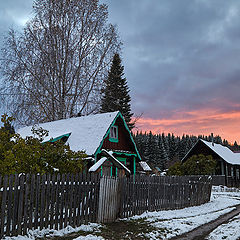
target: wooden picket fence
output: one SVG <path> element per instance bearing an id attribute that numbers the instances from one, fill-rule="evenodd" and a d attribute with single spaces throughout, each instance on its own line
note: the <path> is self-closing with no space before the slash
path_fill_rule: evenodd
<path id="1" fill-rule="evenodd" d="M 88 222 L 110 222 L 114 221 L 119 217 L 127 217 L 149 211 L 168 209 L 175 209 L 202 204 L 209 201 L 211 192 L 211 177 L 203 176 L 165 177 L 133 176 L 129 178 L 122 178 L 102 177 L 88 174 L 38 175 L 21 174 L 21 175 L 0 176 L 0 239 L 4 236 L 13 236 L 26 234 L 29 229 L 42 229 L 46 228 L 59 230 L 69 225 L 75 227 Z"/>
<path id="2" fill-rule="evenodd" d="M 142 176 L 138 176 L 127 179 L 123 179 L 121 185 L 120 217 L 128 217 L 148 211 L 154 211 L 176 209 L 199 205 L 208 202 L 210 199 L 212 183 L 211 184 L 212 179 L 208 176 L 158 176 L 154 177 Z"/>
<path id="3" fill-rule="evenodd" d="M 24 234 L 30 229 L 45 228 L 55 229 L 58 230 L 70 225 L 74 227 L 78 226 L 82 223 L 93 222 L 97 221 L 97 208 L 99 193 L 99 177 L 95 175 L 76 174 L 50 175 L 23 175 L 0 176 L 0 239 L 4 236 L 14 236 Z"/>

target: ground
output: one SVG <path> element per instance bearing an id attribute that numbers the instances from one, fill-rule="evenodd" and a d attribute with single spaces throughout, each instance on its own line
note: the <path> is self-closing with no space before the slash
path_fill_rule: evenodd
<path id="1" fill-rule="evenodd" d="M 231 189 L 216 187 L 214 186 L 210 202 L 203 205 L 176 210 L 153 212 L 146 212 L 139 216 L 135 216 L 127 219 L 121 219 L 115 223 L 107 224 L 97 224 L 91 223 L 87 225 L 83 225 L 75 229 L 70 227 L 64 229 L 60 231 L 49 230 L 29 232 L 29 236 L 21 236 L 13 238 L 5 238 L 9 240 L 19 240 L 36 239 L 40 238 L 55 240 L 88 240 L 100 240 L 107 239 L 112 240 L 133 239 L 153 239 L 171 239 L 202 226 L 203 226 L 232 211 L 240 204 L 240 191 L 236 189 Z M 222 224 L 202 239 L 215 240 L 221 239 L 234 240 L 240 239 L 240 213 L 227 222 Z"/>

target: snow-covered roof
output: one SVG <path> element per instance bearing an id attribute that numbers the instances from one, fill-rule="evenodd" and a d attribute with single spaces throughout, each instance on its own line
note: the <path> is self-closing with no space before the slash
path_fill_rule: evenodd
<path id="1" fill-rule="evenodd" d="M 103 154 L 109 159 L 113 161 L 117 164 L 117 166 L 122 168 L 125 169 L 128 174 L 131 174 L 131 171 L 123 164 L 119 161 L 113 156 L 113 152 L 112 151 L 108 151 L 104 149 L 102 149 L 101 153 Z"/>
<path id="2" fill-rule="evenodd" d="M 202 142 L 212 150 L 223 159 L 228 163 L 234 165 L 240 165 L 240 153 L 235 153 L 232 151 L 227 147 L 220 144 L 215 144 L 217 143 L 212 144 L 212 142 L 209 142 L 202 139 L 199 139 L 198 141 L 189 151 L 184 157 L 182 160 L 183 161 L 184 161 L 192 150 L 198 143 L 200 141 Z"/>
<path id="3" fill-rule="evenodd" d="M 232 151 L 227 147 L 220 144 L 215 144 L 217 143 L 212 144 L 212 142 L 210 142 L 200 139 L 200 141 L 201 141 L 211 149 L 222 158 L 227 162 L 233 165 L 240 165 L 240 155 L 239 153 L 235 153 Z"/>
<path id="4" fill-rule="evenodd" d="M 145 161 L 140 161 L 139 163 L 143 170 L 146 171 L 152 171 L 152 170 L 149 166 Z"/>
<path id="5" fill-rule="evenodd" d="M 89 168 L 89 172 L 94 172 L 98 170 L 107 159 L 108 158 L 104 157 L 102 158 L 98 161 L 92 166 Z"/>
<path id="6" fill-rule="evenodd" d="M 41 127 L 44 129 L 49 131 L 49 136 L 45 137 L 43 141 L 48 141 L 52 138 L 55 138 L 68 133 L 72 133 L 71 134 L 67 141 L 72 151 L 86 150 L 86 154 L 90 155 L 94 154 L 104 137 L 108 129 L 111 125 L 114 120 L 117 116 L 119 112 L 104 113 L 98 114 L 66 119 L 49 122 L 36 125 L 36 127 Z M 32 132 L 31 133 L 32 125 L 27 127 L 20 128 L 17 132 L 24 138 L 27 136 L 34 136 Z"/>

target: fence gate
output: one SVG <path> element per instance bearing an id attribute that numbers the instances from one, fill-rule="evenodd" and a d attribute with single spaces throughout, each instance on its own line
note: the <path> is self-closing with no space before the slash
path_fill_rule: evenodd
<path id="1" fill-rule="evenodd" d="M 105 176 L 100 179 L 99 205 L 98 210 L 98 222 L 104 223 L 108 222 L 112 222 L 116 220 L 118 216 L 120 203 L 120 194 L 119 179 L 107 177 L 108 176 Z"/>

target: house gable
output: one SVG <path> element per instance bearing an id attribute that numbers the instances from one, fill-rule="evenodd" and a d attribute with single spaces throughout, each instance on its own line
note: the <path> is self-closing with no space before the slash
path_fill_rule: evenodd
<path id="1" fill-rule="evenodd" d="M 215 159 L 222 159 L 219 155 L 210 148 L 209 148 L 200 138 L 197 142 L 184 157 L 182 160 L 183 163 L 185 161 L 194 155 L 198 155 L 201 154 L 206 155 L 204 156 L 210 155 Z"/>
<path id="2" fill-rule="evenodd" d="M 124 152 L 124 155 L 129 155 L 136 156 L 140 162 L 141 159 L 135 143 L 132 136 L 130 131 L 121 113 L 119 111 L 117 115 L 109 127 L 94 155 L 96 159 L 97 154 L 99 154 L 103 148 L 117 152 Z M 110 134 L 110 131 L 112 127 L 117 127 L 118 133 L 117 132 L 118 137 L 118 141 L 112 141 Z"/>
<path id="3" fill-rule="evenodd" d="M 220 144 L 216 144 L 215 142 L 212 146 L 212 143 L 201 139 L 200 138 L 197 142 L 190 150 L 185 156 L 182 160 L 183 161 L 187 160 L 189 158 L 194 155 L 202 154 L 207 155 L 213 155 L 211 156 L 215 159 L 221 159 L 232 165 L 240 165 L 240 158 L 239 154 L 233 152 L 227 147 Z"/>

